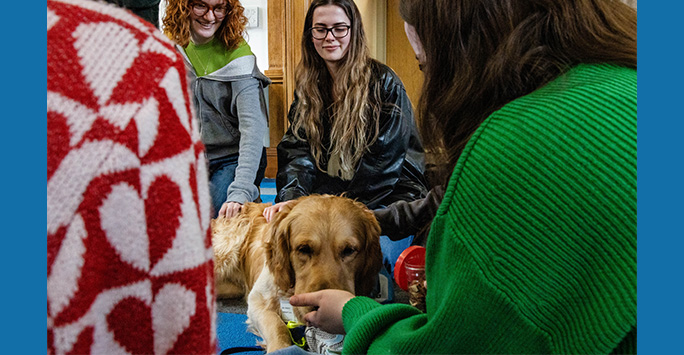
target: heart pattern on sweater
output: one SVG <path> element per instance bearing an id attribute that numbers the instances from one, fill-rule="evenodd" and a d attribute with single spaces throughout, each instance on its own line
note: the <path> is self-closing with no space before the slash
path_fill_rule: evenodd
<path id="1" fill-rule="evenodd" d="M 215 302 L 211 246 L 208 242 L 210 201 L 204 153 L 192 109 L 183 61 L 171 43 L 158 33 L 157 29 L 144 23 L 126 11 L 108 4 L 76 0 L 48 0 L 48 178 L 47 185 L 48 291 L 48 354 L 65 354 L 74 352 L 167 354 L 172 353 L 215 353 Z"/>

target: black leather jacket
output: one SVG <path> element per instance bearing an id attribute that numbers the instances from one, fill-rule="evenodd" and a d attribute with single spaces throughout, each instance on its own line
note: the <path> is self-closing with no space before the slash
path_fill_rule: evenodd
<path id="1" fill-rule="evenodd" d="M 317 169 L 307 141 L 299 141 L 292 132 L 292 121 L 297 103 L 296 95 L 288 116 L 290 127 L 277 147 L 278 157 L 278 171 L 276 181 L 277 193 L 276 202 L 289 200 L 314 193 L 339 195 L 346 192 L 346 196 L 364 203 L 371 209 L 389 205 L 400 200 L 411 201 L 424 197 L 427 193 L 427 183 L 424 175 L 425 163 L 424 150 L 417 131 L 411 104 L 401 80 L 390 68 L 380 63 L 376 63 L 373 68 L 373 78 L 370 84 L 370 90 L 374 90 L 374 85 L 381 85 L 381 95 L 384 109 L 380 117 L 380 133 L 378 138 L 361 159 L 351 180 L 345 181 Z M 322 118 L 325 139 L 329 139 L 328 116 Z M 326 170 L 327 159 L 321 165 Z M 300 137 L 306 137 L 304 133 L 300 131 Z M 324 139 L 324 146 L 329 146 Z"/>

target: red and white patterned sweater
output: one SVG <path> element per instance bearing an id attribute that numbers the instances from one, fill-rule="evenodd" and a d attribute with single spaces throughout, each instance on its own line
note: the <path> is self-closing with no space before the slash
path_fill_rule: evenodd
<path id="1" fill-rule="evenodd" d="M 215 324 L 215 297 L 211 241 L 209 232 L 210 203 L 204 153 L 191 105 L 183 62 L 171 43 L 154 27 L 126 10 L 91 0 L 47 0 L 47 325 L 49 354 L 82 353 L 191 354 L 216 353 Z"/>

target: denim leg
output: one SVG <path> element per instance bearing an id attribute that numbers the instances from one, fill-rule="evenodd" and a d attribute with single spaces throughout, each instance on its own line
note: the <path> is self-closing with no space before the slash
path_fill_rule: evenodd
<path id="1" fill-rule="evenodd" d="M 277 350 L 271 353 L 271 354 L 276 355 L 307 355 L 314 354 L 316 353 L 309 352 L 305 350 L 304 350 L 296 345 L 291 345 L 291 346 Z"/>
<path id="2" fill-rule="evenodd" d="M 227 190 L 229 186 L 233 181 L 235 177 L 235 170 L 237 166 L 237 156 L 214 160 L 210 162 L 210 193 L 213 207 L 212 218 L 216 218 L 222 205 L 226 201 L 227 195 Z"/>
<path id="3" fill-rule="evenodd" d="M 383 264 L 390 275 L 393 275 L 394 266 L 400 254 L 407 248 L 411 246 L 413 241 L 414 237 L 413 235 L 403 239 L 395 241 L 393 241 L 386 236 L 382 235 L 384 236 L 380 236 L 380 243 L 383 256 Z"/>
<path id="4" fill-rule="evenodd" d="M 221 207 L 226 200 L 227 196 L 227 190 L 230 185 L 235 179 L 235 173 L 238 163 L 238 154 L 210 161 L 209 165 L 210 183 L 210 193 L 212 200 L 212 205 L 213 209 L 212 218 L 216 218 Z M 267 157 L 266 148 L 263 148 L 259 166 L 254 184 L 259 187 L 265 175 L 265 171 L 267 164 Z"/>
<path id="5" fill-rule="evenodd" d="M 395 300 L 395 283 L 393 275 L 394 265 L 399 256 L 404 250 L 410 246 L 413 239 L 413 236 L 396 241 L 392 241 L 385 235 L 380 236 L 380 242 L 383 258 L 383 266 L 377 276 L 375 289 L 373 291 L 371 296 L 377 301 L 384 304 L 387 303 L 393 303 Z"/>

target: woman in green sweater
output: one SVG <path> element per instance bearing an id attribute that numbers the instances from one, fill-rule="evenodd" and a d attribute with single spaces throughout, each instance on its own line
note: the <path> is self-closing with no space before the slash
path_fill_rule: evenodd
<path id="1" fill-rule="evenodd" d="M 447 152 L 445 195 L 434 219 L 427 242 L 426 269 L 427 290 L 425 314 L 406 304 L 381 305 L 370 299 L 335 290 L 293 296 L 290 301 L 295 306 L 319 307 L 304 317 L 309 324 L 332 333 L 346 333 L 343 353 L 583 353 L 636 353 L 636 11 L 617 0 L 401 0 L 400 7 L 407 34 L 426 77 L 418 109 L 422 132 L 429 149 Z"/>

